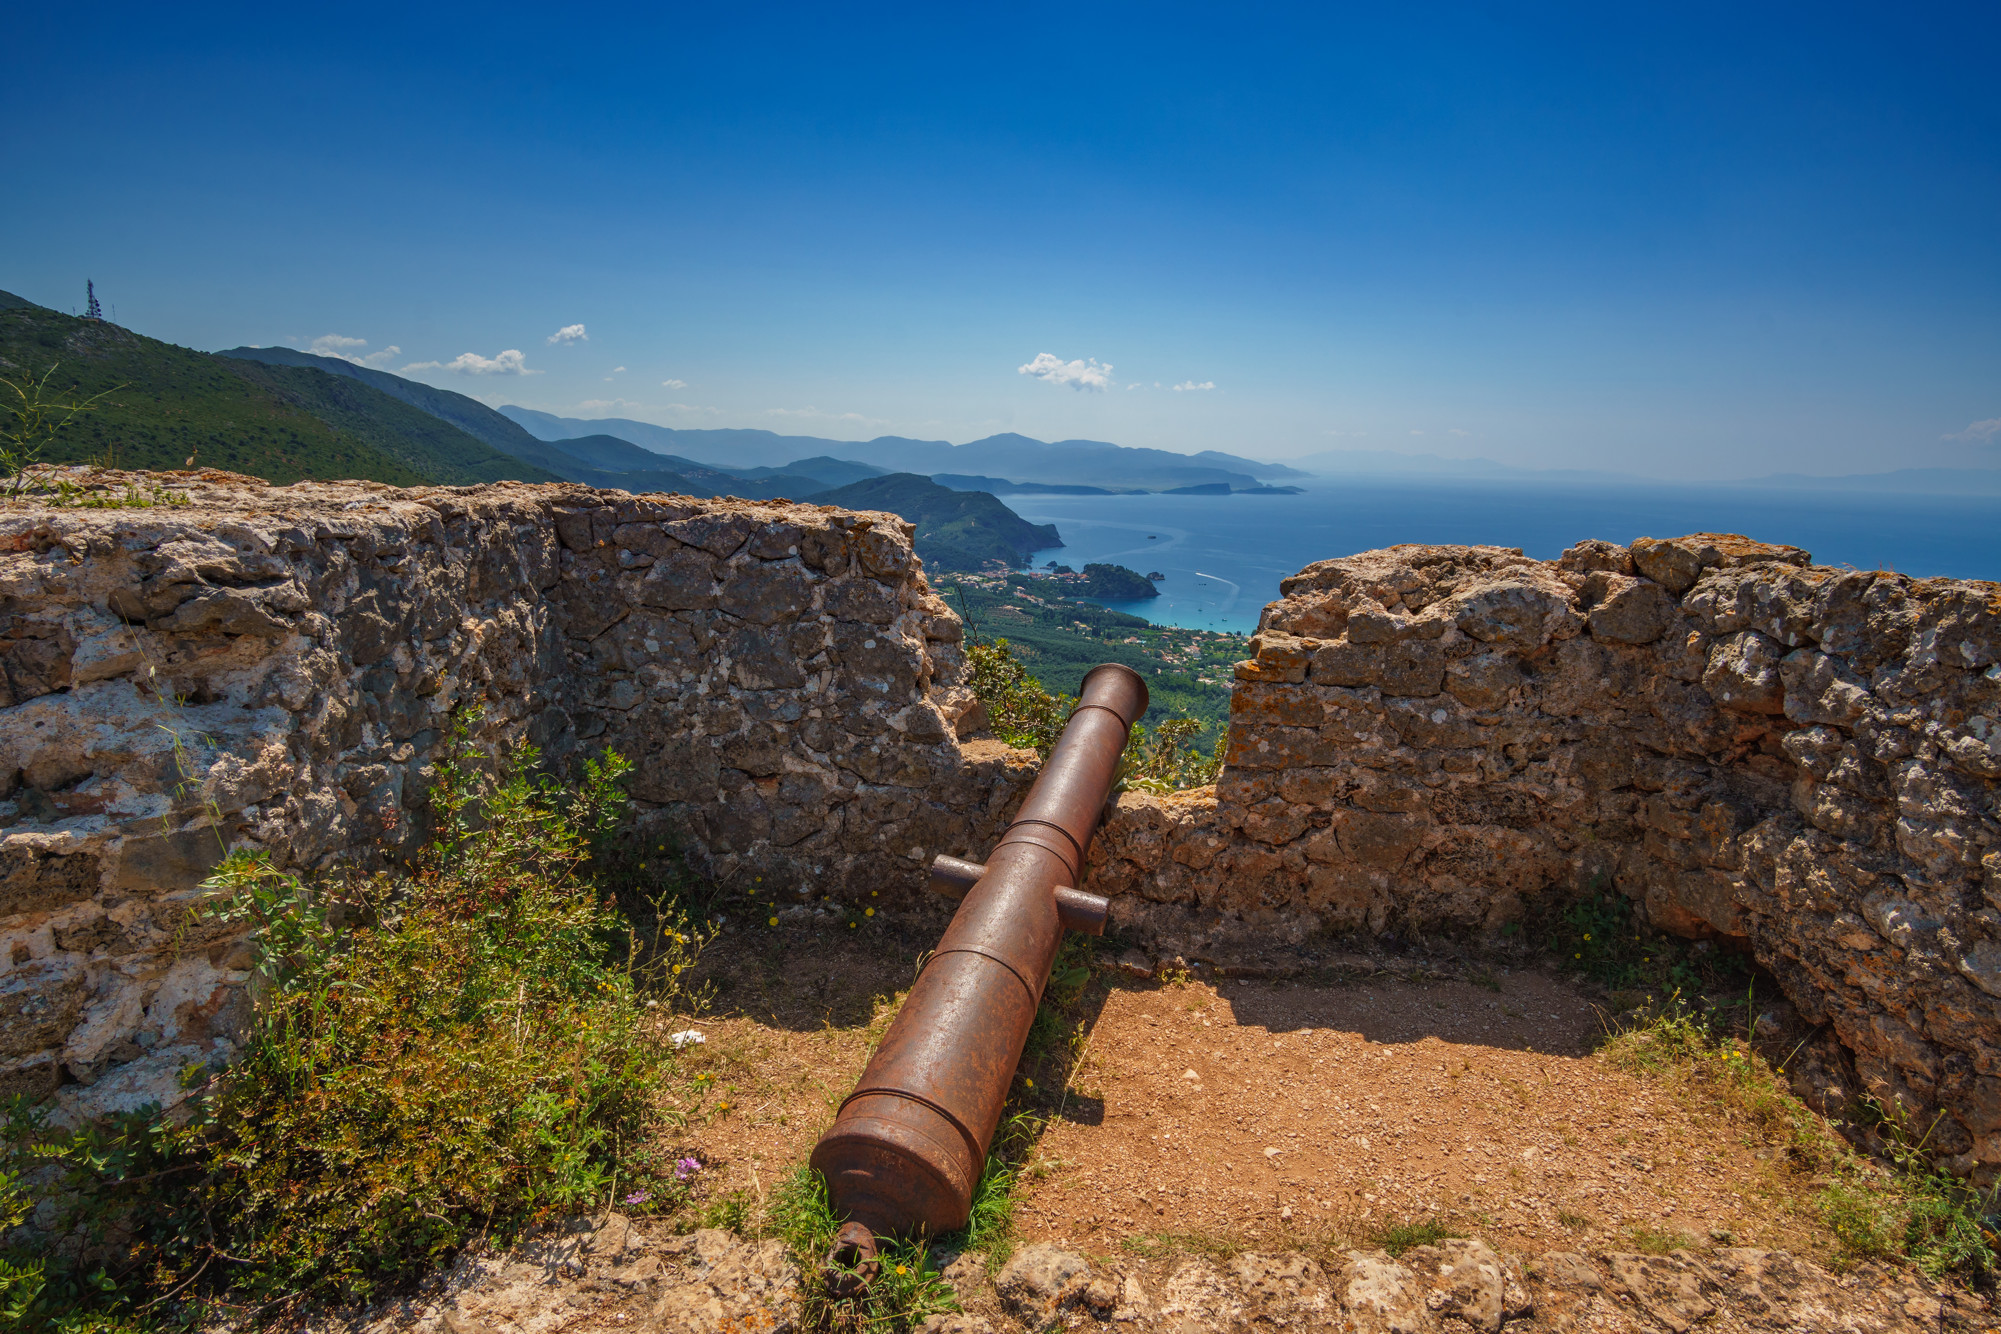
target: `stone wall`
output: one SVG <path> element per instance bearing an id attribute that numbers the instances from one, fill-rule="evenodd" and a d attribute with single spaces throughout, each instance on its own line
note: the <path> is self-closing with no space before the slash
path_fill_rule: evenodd
<path id="1" fill-rule="evenodd" d="M 247 950 L 189 911 L 225 845 L 264 848 L 282 865 L 319 873 L 383 866 L 421 838 L 426 786 L 453 711 L 478 704 L 484 743 L 535 742 L 560 766 L 607 747 L 631 756 L 641 818 L 673 824 L 703 869 L 803 898 L 910 894 L 933 852 L 984 855 L 1032 775 L 1033 756 L 958 734 L 976 722 L 955 617 L 926 587 L 904 524 L 888 514 L 518 485 L 409 491 L 359 484 L 271 488 L 211 473 L 171 483 L 190 503 L 149 509 L 59 510 L 19 500 L 0 508 L 0 1092 L 56 1092 L 67 1116 L 155 1097 L 189 1061 L 227 1059 L 246 1012 Z M 1796 549 L 1703 534 L 1625 548 L 1589 541 L 1546 563 L 1501 548 L 1408 546 L 1317 563 L 1286 581 L 1237 677 L 1226 767 L 1216 788 L 1163 796 L 1126 793 L 1093 850 L 1091 881 L 1134 935 L 1227 929 L 1268 939 L 1355 933 L 1487 938 L 1592 889 L 1624 892 L 1654 926 L 1752 952 L 1803 1016 L 1840 1040 L 1840 1076 L 1934 1129 L 1931 1141 L 1967 1171 L 2001 1164 L 2001 588 L 1814 566 Z"/>
<path id="2" fill-rule="evenodd" d="M 1707 534 L 1622 547 L 1587 541 L 1547 563 L 1502 548 L 1403 546 L 1315 564 L 1284 582 L 1237 677 L 1226 767 L 1214 793 L 1127 797 L 1093 853 L 1093 888 L 1121 894 L 1115 919 L 1156 928 L 1177 908 L 1295 938 L 1309 931 L 1487 935 L 1583 891 L 1616 887 L 1661 929 L 1747 949 L 1776 976 L 1803 1018 L 1838 1035 L 1860 1087 L 1925 1127 L 1945 1108 L 1930 1141 L 1965 1170 L 2001 1162 L 2001 622 L 2001 586 L 1813 566 L 1799 549 Z"/>
<path id="3" fill-rule="evenodd" d="M 419 838 L 431 767 L 454 709 L 477 704 L 484 743 L 533 740 L 559 765 L 609 746 L 637 763 L 629 787 L 646 818 L 674 822 L 707 870 L 803 896 L 909 890 L 932 852 L 982 853 L 1018 796 L 1034 756 L 954 736 L 968 706 L 958 622 L 926 588 L 906 526 L 894 517 L 791 504 L 644 498 L 563 485 L 403 491 L 360 483 L 267 488 L 223 473 L 174 483 L 188 506 L 54 511 L 35 501 L 0 508 L 0 1092 L 62 1092 L 65 1114 L 86 1114 L 155 1097 L 189 1061 L 224 1061 L 245 1016 L 246 948 L 188 911 L 225 845 L 264 848 L 282 865 L 316 872 L 379 867 Z"/>

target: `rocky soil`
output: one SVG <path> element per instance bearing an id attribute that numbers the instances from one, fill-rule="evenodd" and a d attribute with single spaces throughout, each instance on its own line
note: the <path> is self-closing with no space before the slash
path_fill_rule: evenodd
<path id="1" fill-rule="evenodd" d="M 1354 1250 L 1317 1258 L 1299 1253 L 1164 1257 L 1092 1256 L 1049 1243 L 1023 1246 L 991 1277 L 983 1257 L 937 1255 L 963 1310 L 931 1315 L 917 1327 L 929 1334 L 1003 1334 L 1064 1328 L 1197 1334 L 1275 1329 L 1389 1334 L 1590 1331 L 1594 1334 L 1683 1334 L 1687 1331 L 1811 1331 L 1815 1334 L 1878 1334 L 1990 1329 L 1990 1306 L 1976 1295 L 1868 1267 L 1839 1276 L 1778 1251 L 1731 1247 L 1661 1254 L 1555 1251 L 1528 1258 L 1500 1253 L 1478 1238 L 1458 1238 L 1402 1251 Z M 555 1334 L 561 1331 L 659 1331 L 663 1334 L 786 1334 L 801 1330 L 802 1275 L 776 1240 L 745 1240 L 714 1229 L 667 1236 L 615 1215 L 558 1226 L 513 1251 L 468 1257 L 426 1291 L 393 1306 L 310 1324 L 330 1334 Z"/>

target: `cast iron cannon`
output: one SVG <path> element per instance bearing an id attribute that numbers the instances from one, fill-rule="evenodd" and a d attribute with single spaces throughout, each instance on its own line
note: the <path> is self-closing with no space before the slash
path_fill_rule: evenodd
<path id="1" fill-rule="evenodd" d="M 875 1238 L 943 1233 L 963 1225 L 1064 928 L 1102 933 L 1107 900 L 1078 890 L 1088 846 L 1110 798 L 1130 729 L 1147 709 L 1149 691 L 1132 669 L 1107 663 L 1086 674 L 1075 711 L 1015 818 L 983 865 L 943 856 L 933 862 L 931 887 L 963 901 L 861 1078 L 815 1149 L 810 1164 L 824 1175 L 835 1214 L 846 1220 L 834 1256 L 845 1265 L 866 1265 L 875 1255 Z"/>

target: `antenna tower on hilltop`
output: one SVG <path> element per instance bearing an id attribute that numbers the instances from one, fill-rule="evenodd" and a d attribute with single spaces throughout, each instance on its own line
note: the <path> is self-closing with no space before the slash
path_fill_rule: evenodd
<path id="1" fill-rule="evenodd" d="M 94 281 L 87 279 L 87 288 L 88 300 L 85 318 L 100 321 L 104 318 L 101 305 L 94 292 Z"/>

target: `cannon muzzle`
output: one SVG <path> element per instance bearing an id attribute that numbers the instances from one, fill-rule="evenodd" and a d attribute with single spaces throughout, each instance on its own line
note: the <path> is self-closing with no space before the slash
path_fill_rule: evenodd
<path id="1" fill-rule="evenodd" d="M 1086 674 L 1077 707 L 1022 806 L 984 865 L 941 856 L 932 865 L 932 887 L 962 902 L 858 1084 L 815 1149 L 810 1163 L 825 1176 L 836 1215 L 886 1237 L 951 1231 L 963 1225 L 1064 928 L 1102 933 L 1107 901 L 1078 889 L 1090 840 L 1105 811 L 1131 728 L 1146 711 L 1149 693 L 1138 672 L 1109 663 Z"/>

